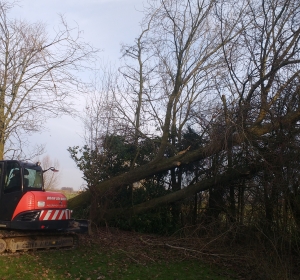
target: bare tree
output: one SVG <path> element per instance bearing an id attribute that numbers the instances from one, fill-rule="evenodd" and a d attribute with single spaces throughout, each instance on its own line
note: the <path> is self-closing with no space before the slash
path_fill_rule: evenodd
<path id="1" fill-rule="evenodd" d="M 42 166 L 43 170 L 46 170 L 52 167 L 53 167 L 60 172 L 53 172 L 50 170 L 47 171 L 43 173 L 44 186 L 46 190 L 54 190 L 59 188 L 60 180 L 62 173 L 61 173 L 59 161 L 56 159 L 51 159 L 49 155 L 45 155 L 39 160 L 41 163 L 41 168 Z"/>
<path id="2" fill-rule="evenodd" d="M 7 157 L 18 157 L 21 150 L 17 150 L 18 143 L 23 142 L 26 136 L 43 128 L 45 121 L 49 118 L 72 112 L 70 97 L 77 91 L 79 80 L 76 76 L 76 72 L 83 67 L 86 60 L 92 57 L 95 52 L 89 45 L 82 42 L 77 28 L 70 28 L 62 17 L 61 24 L 56 31 L 52 39 L 46 29 L 45 25 L 41 23 L 33 23 L 9 18 L 9 12 L 14 6 L 8 2 L 1 0 L 0 5 L 0 99 L 0 158 Z"/>

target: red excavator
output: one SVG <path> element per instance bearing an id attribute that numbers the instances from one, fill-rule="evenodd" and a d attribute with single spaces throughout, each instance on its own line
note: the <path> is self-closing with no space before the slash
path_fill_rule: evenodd
<path id="1" fill-rule="evenodd" d="M 64 194 L 57 192 L 51 192 L 45 191 L 43 181 L 43 173 L 49 170 L 58 171 L 52 167 L 45 170 L 42 169 L 39 163 L 36 164 L 14 160 L 4 160 L 0 162 L 0 189 L 0 253 L 7 252 L 25 251 L 30 249 L 47 248 L 74 247 L 77 242 L 77 237 L 76 233 L 88 232 L 88 220 L 71 220 L 71 210 L 67 209 L 67 199 Z"/>

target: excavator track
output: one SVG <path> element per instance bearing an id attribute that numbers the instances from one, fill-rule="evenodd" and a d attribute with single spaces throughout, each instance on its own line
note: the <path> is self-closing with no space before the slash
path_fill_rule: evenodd
<path id="1" fill-rule="evenodd" d="M 25 252 L 30 250 L 45 249 L 49 249 L 74 248 L 78 246 L 78 237 L 76 233 L 47 232 L 40 232 L 32 231 L 28 232 L 10 231 L 0 231 L 0 254 L 12 253 L 21 252 Z"/>

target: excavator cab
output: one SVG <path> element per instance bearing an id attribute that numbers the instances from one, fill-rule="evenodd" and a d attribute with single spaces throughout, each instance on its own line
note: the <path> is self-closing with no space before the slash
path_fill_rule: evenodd
<path id="1" fill-rule="evenodd" d="M 35 191 L 44 191 L 43 184 L 43 172 L 42 168 L 38 164 L 34 164 L 30 163 L 13 160 L 5 160 L 0 162 L 0 228 L 1 226 L 1 221 L 3 221 L 4 225 L 8 226 L 7 222 L 12 220 L 16 209 L 23 196 L 28 192 Z"/>

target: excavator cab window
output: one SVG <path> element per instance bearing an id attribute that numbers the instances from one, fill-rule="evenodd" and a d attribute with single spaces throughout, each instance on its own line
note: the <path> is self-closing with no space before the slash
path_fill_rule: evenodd
<path id="1" fill-rule="evenodd" d="M 38 189 L 42 189 L 42 171 L 40 170 L 28 168 L 25 168 L 24 171 L 24 186 L 30 188 Z"/>
<path id="2" fill-rule="evenodd" d="M 21 177 L 20 166 L 15 162 L 8 162 L 6 166 L 6 173 L 4 189 L 4 193 L 7 193 L 19 191 L 22 189 L 22 182 Z"/>

